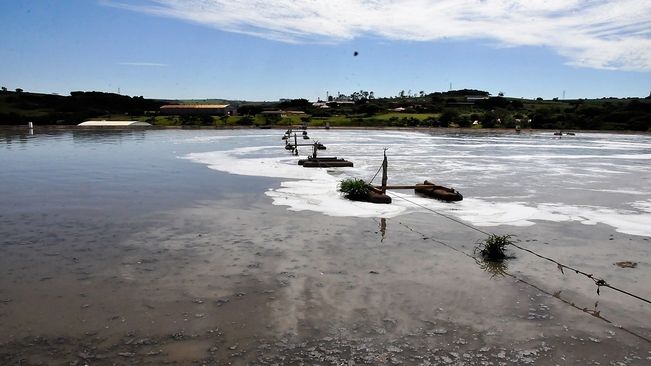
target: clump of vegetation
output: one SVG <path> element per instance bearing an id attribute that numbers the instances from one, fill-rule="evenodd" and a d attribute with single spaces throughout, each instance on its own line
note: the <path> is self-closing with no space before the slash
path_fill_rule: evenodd
<path id="1" fill-rule="evenodd" d="M 478 242 L 474 250 L 475 253 L 479 252 L 485 260 L 494 261 L 501 261 L 505 259 L 509 258 L 505 252 L 506 246 L 513 243 L 511 239 L 512 235 L 501 235 L 492 234 L 487 238 Z"/>
<path id="2" fill-rule="evenodd" d="M 485 260 L 481 261 L 477 259 L 476 261 L 480 268 L 484 270 L 486 273 L 490 274 L 491 279 L 498 277 L 504 277 L 507 273 L 507 266 L 506 262 L 502 261 L 497 261 Z"/>
<path id="3" fill-rule="evenodd" d="M 341 181 L 339 186 L 339 190 L 344 196 L 349 199 L 359 199 L 368 196 L 370 189 L 370 184 L 360 179 L 346 179 Z"/>

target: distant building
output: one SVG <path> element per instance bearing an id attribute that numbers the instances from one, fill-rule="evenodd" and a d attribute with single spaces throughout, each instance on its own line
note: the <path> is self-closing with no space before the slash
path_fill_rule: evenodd
<path id="1" fill-rule="evenodd" d="M 303 111 L 299 111 L 289 110 L 288 111 L 282 110 L 268 110 L 260 113 L 258 115 L 263 117 L 273 115 L 278 115 L 282 118 L 286 118 L 286 117 L 294 115 L 299 116 L 303 116 L 307 114 Z"/>
<path id="2" fill-rule="evenodd" d="M 179 105 L 164 105 L 160 107 L 160 115 L 208 115 L 231 116 L 237 115 L 237 107 L 232 105 L 224 104 L 183 104 Z"/>
<path id="3" fill-rule="evenodd" d="M 274 110 L 272 111 L 264 111 L 259 114 L 261 116 L 279 115 L 282 119 L 283 118 L 287 117 L 287 112 L 285 111 L 278 110 Z"/>

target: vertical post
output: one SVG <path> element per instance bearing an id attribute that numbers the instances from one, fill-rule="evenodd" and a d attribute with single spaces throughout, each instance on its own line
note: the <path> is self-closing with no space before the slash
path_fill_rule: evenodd
<path id="1" fill-rule="evenodd" d="M 382 177 L 381 189 L 381 193 L 384 194 L 386 193 L 386 189 L 388 177 L 387 178 L 388 163 L 386 153 L 386 147 L 384 150 L 384 157 L 382 167 L 383 174 Z"/>
<path id="2" fill-rule="evenodd" d="M 298 150 L 297 139 L 297 135 L 295 131 L 294 134 L 294 138 L 295 142 L 294 145 L 294 149 L 295 155 L 298 155 Z"/>

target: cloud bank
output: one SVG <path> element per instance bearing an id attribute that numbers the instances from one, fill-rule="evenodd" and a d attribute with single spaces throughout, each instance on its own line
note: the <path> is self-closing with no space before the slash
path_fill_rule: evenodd
<path id="1" fill-rule="evenodd" d="M 498 47 L 545 46 L 566 58 L 568 64 L 582 67 L 642 71 L 651 71 L 651 1 L 645 0 L 549 0 L 545 1 L 523 0 L 302 0 L 144 0 L 137 5 L 125 3 L 107 3 L 110 5 L 154 15 L 181 19 L 227 31 L 245 34 L 277 41 L 297 43 L 339 43 L 362 37 L 396 40 L 432 42 L 439 40 L 479 40 Z"/>

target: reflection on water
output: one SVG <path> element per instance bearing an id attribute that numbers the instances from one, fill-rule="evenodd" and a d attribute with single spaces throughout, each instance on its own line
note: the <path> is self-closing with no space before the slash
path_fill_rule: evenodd
<path id="1" fill-rule="evenodd" d="M 119 144 L 125 141 L 141 142 L 144 141 L 148 132 L 142 129 L 130 130 L 115 130 L 111 129 L 106 131 L 88 130 L 72 130 L 72 139 L 74 144 L 94 144 L 98 143 L 105 144 Z"/>
<path id="2" fill-rule="evenodd" d="M 507 261 L 499 261 L 481 260 L 477 259 L 476 261 L 479 267 L 485 272 L 489 274 L 491 279 L 498 277 L 504 277 L 507 273 L 508 268 Z"/>
<path id="3" fill-rule="evenodd" d="M 63 142 L 70 141 L 74 144 L 119 144 L 125 141 L 143 141 L 146 137 L 147 131 L 140 129 L 131 129 L 127 130 L 113 129 L 94 130 L 92 129 L 76 129 L 72 130 L 60 129 L 39 129 L 35 131 L 31 129 L 29 130 L 0 130 L 0 147 L 25 149 L 31 146 L 54 145 L 58 142 Z"/>

